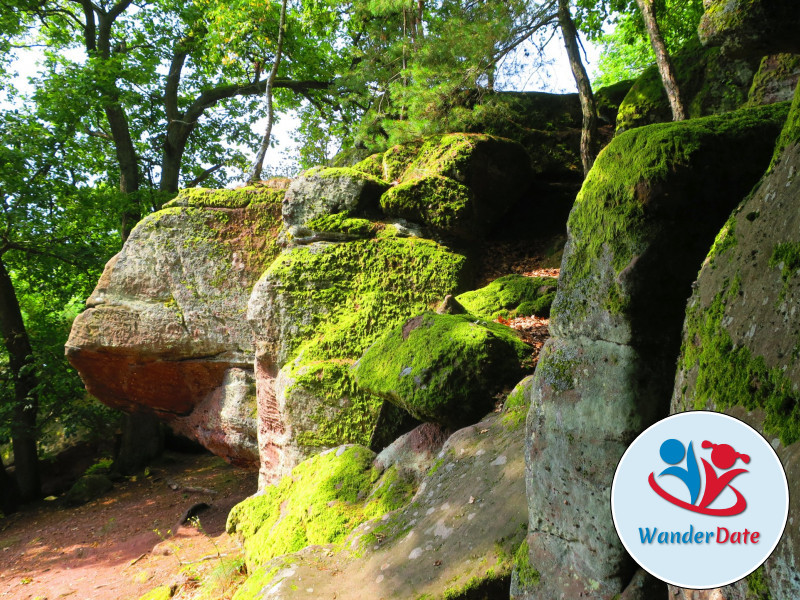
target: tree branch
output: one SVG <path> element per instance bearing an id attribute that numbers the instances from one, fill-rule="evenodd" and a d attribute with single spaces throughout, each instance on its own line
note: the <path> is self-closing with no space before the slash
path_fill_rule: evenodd
<path id="1" fill-rule="evenodd" d="M 206 169 L 199 175 L 195 178 L 186 184 L 185 188 L 192 188 L 198 185 L 206 179 L 212 174 L 222 168 L 222 163 Z"/>

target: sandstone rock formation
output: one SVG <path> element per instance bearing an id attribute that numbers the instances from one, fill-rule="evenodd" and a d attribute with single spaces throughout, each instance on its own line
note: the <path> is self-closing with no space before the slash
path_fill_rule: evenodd
<path id="1" fill-rule="evenodd" d="M 88 309 L 76 318 L 66 349 L 68 358 L 81 375 L 89 392 L 108 405 L 131 411 L 149 410 L 168 421 L 180 420 L 179 430 L 202 441 L 207 438 L 202 421 L 193 423 L 190 416 L 198 405 L 221 404 L 237 423 L 229 434 L 221 430 L 212 435 L 229 439 L 210 445 L 230 462 L 254 467 L 259 460 L 255 448 L 255 396 L 243 382 L 252 379 L 253 339 L 243 313 L 252 285 L 280 251 L 275 243 L 280 226 L 280 208 L 283 191 L 261 186 L 233 191 L 186 190 L 166 208 L 145 218 L 133 231 L 126 246 L 108 264 L 87 304 Z M 225 389 L 229 382 L 236 390 Z"/>
<path id="2" fill-rule="evenodd" d="M 608 495 L 616 463 L 631 440 L 648 425 L 667 413 L 684 305 L 698 265 L 728 212 L 744 197 L 769 163 L 773 140 L 786 116 L 786 105 L 741 111 L 730 115 L 638 128 L 618 136 L 599 156 L 579 195 L 568 222 L 569 236 L 551 319 L 552 338 L 545 345 L 534 378 L 526 448 L 529 513 L 528 563 L 540 574 L 537 583 L 519 586 L 522 598 L 578 597 L 609 598 L 624 591 L 636 569 L 616 536 L 608 509 Z"/>
<path id="3" fill-rule="evenodd" d="M 452 434 L 411 500 L 405 500 L 402 507 L 367 521 L 344 537 L 333 527 L 328 532 L 335 532 L 333 544 L 315 545 L 254 565 L 247 580 L 237 593 L 236 600 L 284 599 L 313 597 L 347 599 L 379 598 L 392 599 L 502 598 L 507 595 L 515 551 L 524 535 L 526 516 L 525 508 L 523 444 L 525 404 Z M 406 488 L 396 486 L 393 492 L 380 478 L 376 484 L 360 483 L 359 474 L 371 473 L 365 462 L 351 476 L 339 478 L 340 490 L 326 486 L 327 474 L 317 475 L 316 495 L 331 504 L 334 519 L 338 513 L 342 496 L 352 494 L 351 517 L 363 518 L 364 508 L 392 497 L 403 499 Z M 243 535 L 249 561 L 267 546 L 257 532 L 247 531 L 242 524 L 244 513 L 280 499 L 269 496 L 265 499 L 253 498 L 233 510 L 229 527 Z M 366 457 L 366 449 L 350 446 L 325 455 L 324 459 L 337 469 L 336 455 L 356 454 Z M 268 527 L 277 514 L 292 515 L 293 495 L 281 495 L 287 506 L 270 514 L 262 527 Z M 302 469 L 299 485 L 304 485 L 315 457 L 296 469 Z M 303 498 L 300 506 L 319 506 L 316 499 Z M 292 485 L 289 477 L 270 495 Z"/>
<path id="4" fill-rule="evenodd" d="M 248 307 L 247 318 L 256 336 L 256 377 L 258 392 L 262 483 L 274 481 L 310 454 L 343 443 L 356 443 L 381 449 L 402 432 L 403 413 L 356 386 L 350 367 L 380 334 L 442 299 L 445 295 L 462 290 L 466 280 L 467 259 L 428 239 L 391 237 L 391 230 L 381 237 L 335 244 L 319 243 L 289 249 L 274 262 L 255 286 Z"/>

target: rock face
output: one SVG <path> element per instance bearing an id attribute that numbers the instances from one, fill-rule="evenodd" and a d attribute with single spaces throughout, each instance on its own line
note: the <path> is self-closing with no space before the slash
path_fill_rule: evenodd
<path id="1" fill-rule="evenodd" d="M 293 248 L 281 255 L 255 285 L 248 307 L 247 318 L 256 335 L 256 376 L 258 392 L 262 484 L 276 480 L 309 454 L 343 443 L 356 443 L 377 449 L 389 444 L 402 430 L 403 414 L 355 385 L 350 367 L 380 334 L 466 285 L 466 258 L 430 240 L 415 238 L 380 237 L 337 244 L 319 243 Z"/>
<path id="2" fill-rule="evenodd" d="M 681 92 L 690 119 L 728 112 L 743 107 L 748 101 L 748 95 L 760 57 L 732 58 L 722 55 L 719 48 L 703 48 L 697 40 L 689 43 L 673 56 L 673 62 Z M 633 128 L 655 123 L 672 121 L 672 114 L 657 66 L 653 65 L 644 71 L 632 86 L 620 105 L 617 116 L 616 127 L 618 133 Z M 760 98 L 759 105 L 777 101 L 766 95 Z"/>
<path id="3" fill-rule="evenodd" d="M 704 3 L 705 11 L 699 27 L 700 39 L 704 44 L 722 47 L 723 52 L 735 56 L 762 56 L 778 52 L 800 53 L 800 39 L 797 35 L 797 31 L 800 26 L 800 17 L 795 0 L 708 0 Z"/>
<path id="4" fill-rule="evenodd" d="M 387 181 L 392 181 L 393 185 L 380 199 L 381 207 L 387 216 L 401 218 L 424 225 L 437 233 L 459 238 L 474 238 L 500 219 L 528 187 L 530 175 L 530 160 L 524 148 L 519 144 L 506 139 L 480 134 L 457 133 L 429 138 L 422 143 L 411 143 L 391 148 L 382 155 L 371 157 L 353 167 L 372 174 L 379 171 Z"/>
<path id="5" fill-rule="evenodd" d="M 790 488 L 789 524 L 780 543 L 763 568 L 743 582 L 722 590 L 725 599 L 748 598 L 748 587 L 761 586 L 775 598 L 800 597 L 800 578 L 795 559 L 800 555 L 800 534 L 792 523 L 800 512 L 800 410 L 797 400 L 797 390 L 800 385 L 800 313 L 797 309 L 800 301 L 800 119 L 800 91 L 798 87 L 790 117 L 782 134 L 771 170 L 754 193 L 737 208 L 719 235 L 703 265 L 687 308 L 682 347 L 672 401 L 672 412 L 700 409 L 724 411 L 745 420 L 771 440 L 784 466 Z"/>
<path id="6" fill-rule="evenodd" d="M 577 199 L 568 223 L 569 235 L 551 319 L 552 338 L 545 344 L 533 381 L 526 448 L 529 515 L 528 564 L 540 574 L 535 584 L 520 585 L 517 596 L 527 598 L 576 597 L 610 598 L 624 591 L 636 571 L 615 534 L 607 503 L 615 466 L 630 441 L 650 423 L 667 414 L 685 299 L 689 294 L 696 270 L 721 223 L 762 174 L 772 155 L 772 140 L 778 133 L 788 108 L 784 106 L 739 111 L 730 115 L 639 128 L 622 134 L 601 152 Z"/>
<path id="7" fill-rule="evenodd" d="M 792 100 L 794 92 L 800 78 L 800 54 L 780 54 L 765 56 L 762 60 L 758 71 L 754 77 L 752 85 L 748 95 L 748 105 L 760 105 Z"/>
<path id="8" fill-rule="evenodd" d="M 360 171 L 344 168 L 330 168 L 316 167 L 305 172 L 290 184 L 283 202 L 282 213 L 284 222 L 287 227 L 302 226 L 316 218 L 332 214 L 341 213 L 351 216 L 375 215 L 378 211 L 378 198 L 390 187 L 386 182 Z"/>
<path id="9" fill-rule="evenodd" d="M 255 413 L 253 393 L 240 393 L 242 379 L 252 378 L 253 341 L 243 313 L 253 283 L 279 252 L 275 242 L 280 225 L 280 207 L 283 191 L 264 187 L 232 191 L 186 190 L 166 208 L 144 219 L 133 231 L 122 251 L 109 262 L 95 290 L 87 301 L 87 310 L 77 317 L 65 350 L 69 359 L 81 375 L 89 392 L 108 405 L 131 411 L 150 411 L 169 421 L 181 418 L 182 431 L 202 441 L 206 438 L 204 419 L 192 421 L 191 416 L 197 405 L 224 407 L 224 413 L 238 417 L 221 417 L 221 422 L 237 422 L 224 443 L 212 444 L 220 454 L 235 463 L 254 466 L 259 458 L 254 452 Z M 238 389 L 227 391 L 226 381 Z"/>
<path id="10" fill-rule="evenodd" d="M 438 423 L 448 427 L 457 427 L 472 423 L 491 410 L 493 403 L 492 394 L 519 379 L 523 371 L 523 363 L 531 349 L 518 338 L 514 330 L 498 323 L 482 321 L 469 314 L 438 314 L 429 312 L 409 319 L 378 339 L 359 360 L 354 370 L 356 382 L 363 389 L 400 407 L 419 420 Z"/>
<path id="11" fill-rule="evenodd" d="M 380 598 L 400 600 L 423 598 L 440 600 L 462 598 L 508 598 L 514 554 L 524 536 L 526 516 L 525 508 L 523 444 L 524 417 L 525 405 L 504 414 L 495 414 L 480 423 L 458 431 L 449 438 L 433 466 L 426 474 L 411 501 L 379 518 L 367 521 L 336 544 L 314 546 L 253 566 L 250 577 L 234 596 L 238 600 L 285 599 L 310 597 L 347 599 Z M 355 503 L 353 510 L 387 495 L 368 491 Z M 330 484 L 340 483 L 340 490 L 352 490 L 344 478 L 330 478 Z M 251 533 L 245 533 L 245 547 L 257 547 Z M 234 527 L 240 521 L 233 510 Z M 320 486 L 321 493 L 332 488 Z M 334 499 L 333 512 L 339 507 Z"/>

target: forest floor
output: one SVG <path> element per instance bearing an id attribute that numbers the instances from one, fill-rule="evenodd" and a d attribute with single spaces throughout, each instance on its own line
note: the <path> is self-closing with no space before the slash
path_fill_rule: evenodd
<path id="1" fill-rule="evenodd" d="M 226 518 L 232 506 L 256 491 L 258 473 L 237 469 L 212 455 L 167 453 L 143 474 L 116 483 L 113 490 L 99 499 L 78 507 L 64 507 L 59 500 L 32 505 L 0 521 L 0 600 L 55 600 L 61 598 L 80 600 L 135 600 L 153 588 L 164 585 L 181 585 L 185 593 L 214 571 L 221 586 L 241 567 L 240 551 L 234 541 L 225 532 Z M 188 523 L 178 527 L 178 521 L 191 506 L 202 501 L 211 506 L 199 514 L 199 528 Z M 225 590 L 219 589 L 211 598 L 225 598 Z"/>

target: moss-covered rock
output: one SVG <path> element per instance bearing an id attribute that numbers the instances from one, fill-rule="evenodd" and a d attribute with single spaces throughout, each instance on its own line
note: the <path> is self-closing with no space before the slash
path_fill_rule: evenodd
<path id="1" fill-rule="evenodd" d="M 65 502 L 70 505 L 75 506 L 84 504 L 101 496 L 113 488 L 113 483 L 110 478 L 106 475 L 98 473 L 84 475 L 75 482 L 65 496 Z"/>
<path id="2" fill-rule="evenodd" d="M 403 417 L 377 397 L 355 386 L 349 367 L 380 334 L 440 301 L 445 295 L 462 290 L 468 280 L 466 259 L 429 240 L 415 238 L 379 237 L 339 244 L 320 243 L 294 248 L 279 257 L 256 285 L 248 309 L 248 318 L 257 339 L 257 375 L 268 384 L 261 387 L 262 422 L 270 423 L 270 429 L 261 432 L 263 481 L 282 474 L 304 456 L 341 443 L 357 443 L 378 448 L 391 442 Z"/>
<path id="3" fill-rule="evenodd" d="M 704 4 L 705 12 L 700 22 L 698 32 L 703 43 L 707 45 L 721 46 L 724 52 L 733 56 L 751 56 L 758 57 L 779 52 L 800 53 L 800 40 L 797 35 L 797 31 L 800 26 L 800 17 L 795 0 L 707 0 Z"/>
<path id="4" fill-rule="evenodd" d="M 630 90 L 637 81 L 633 79 L 620 81 L 616 83 L 599 89 L 594 93 L 594 97 L 597 109 L 599 119 L 603 122 L 610 125 L 615 126 L 620 106 Z"/>
<path id="5" fill-rule="evenodd" d="M 520 420 L 509 422 L 494 414 L 482 422 L 457 432 L 450 437 L 412 499 L 400 508 L 359 525 L 339 543 L 310 547 L 256 566 L 250 579 L 237 593 L 236 600 L 260 600 L 266 596 L 280 600 L 314 597 L 359 600 L 366 598 L 446 600 L 507 597 L 514 553 L 525 533 L 525 493 L 523 471 L 523 427 Z M 324 504 L 321 509 L 335 517 L 348 509 L 353 516 L 371 503 L 377 489 L 385 488 L 382 478 L 370 488 L 367 478 L 357 474 L 352 480 L 364 481 L 362 496 L 349 504 L 339 499 L 352 488 L 337 490 L 326 484 L 331 478 L 317 478 L 324 483 L 315 494 L 334 499 L 329 510 Z M 288 502 L 283 514 L 288 514 L 293 505 Z M 317 514 L 316 503 L 309 514 Z M 298 485 L 306 485 L 305 475 Z M 265 521 L 261 530 L 273 522 Z M 283 528 L 278 522 L 273 529 Z"/>
<path id="6" fill-rule="evenodd" d="M 776 157 L 768 173 L 753 192 L 731 215 L 702 266 L 686 310 L 681 349 L 672 397 L 672 412 L 698 409 L 723 411 L 747 422 L 762 432 L 772 444 L 781 460 L 789 482 L 789 521 L 797 521 L 800 510 L 800 492 L 796 475 L 800 466 L 800 324 L 800 194 L 800 90 L 776 149 Z M 800 555 L 800 536 L 793 527 L 788 529 L 760 572 L 723 590 L 723 596 L 734 598 L 754 597 L 791 598 L 800 596 L 800 576 L 795 557 Z"/>
<path id="7" fill-rule="evenodd" d="M 298 465 L 275 486 L 268 486 L 258 495 L 246 500 L 234 507 L 228 517 L 227 531 L 243 537 L 248 569 L 252 571 L 258 566 L 277 556 L 297 551 L 309 545 L 320 545 L 339 542 L 362 522 L 378 517 L 405 504 L 414 492 L 411 481 L 398 476 L 397 470 L 391 468 L 383 472 L 373 466 L 374 453 L 362 446 L 341 446 L 310 458 Z"/>
<path id="8" fill-rule="evenodd" d="M 694 118 L 728 112 L 739 108 L 746 104 L 757 62 L 753 59 L 730 59 L 721 55 L 719 48 L 704 48 L 695 39 L 674 55 L 673 61 L 681 93 L 689 118 Z M 672 121 L 672 114 L 658 69 L 654 64 L 644 71 L 631 88 L 620 105 L 616 122 L 617 132 L 655 123 Z"/>
<path id="9" fill-rule="evenodd" d="M 512 329 L 497 323 L 477 321 L 473 315 L 454 315 L 425 313 L 409 320 L 380 337 L 359 360 L 354 370 L 358 385 L 368 392 L 384 398 L 402 408 L 420 420 L 436 422 L 449 426 L 460 426 L 472 422 L 493 408 L 492 394 L 516 380 L 523 371 L 523 363 L 531 349 L 520 340 Z"/>
<path id="10" fill-rule="evenodd" d="M 717 227 L 759 179 L 772 152 L 773 142 L 787 114 L 785 103 L 771 106 L 737 111 L 728 115 L 639 128 L 620 134 L 600 154 L 578 196 L 568 221 L 569 239 L 564 256 L 557 295 L 552 308 L 551 330 L 557 335 L 580 335 L 626 344 L 637 338 L 648 339 L 666 318 L 679 322 L 695 269 Z"/>
<path id="11" fill-rule="evenodd" d="M 459 295 L 456 299 L 469 313 L 485 319 L 495 319 L 499 316 L 506 318 L 535 315 L 545 317 L 549 316 L 550 307 L 555 296 L 557 285 L 557 279 L 550 277 L 528 277 L 512 274 L 498 278 L 483 288 Z"/>
<path id="12" fill-rule="evenodd" d="M 763 57 L 759 69 L 753 79 L 748 96 L 748 105 L 763 105 L 792 100 L 800 77 L 800 54 L 778 54 Z"/>
<path id="13" fill-rule="evenodd" d="M 386 215 L 407 219 L 448 235 L 465 238 L 472 237 L 499 220 L 527 187 L 530 174 L 529 160 L 523 146 L 509 140 L 485 135 L 457 133 L 428 138 L 422 143 L 414 142 L 389 149 L 383 156 L 384 176 L 397 183 L 381 197 L 381 206 Z"/>
<path id="14" fill-rule="evenodd" d="M 253 415 L 247 394 L 229 393 L 219 388 L 240 378 L 231 376 L 231 370 L 244 370 L 252 380 L 253 342 L 244 314 L 253 284 L 280 252 L 277 240 L 281 227 L 281 201 L 284 191 L 267 185 L 230 190 L 191 189 L 180 192 L 169 207 L 147 216 L 135 227 L 119 254 L 110 260 L 87 303 L 88 309 L 76 317 L 66 348 L 67 356 L 80 374 L 90 393 L 105 403 L 126 411 L 150 411 L 169 421 L 189 417 L 198 405 L 234 408 L 230 402 L 216 402 L 221 398 L 239 398 L 246 404 L 233 411 L 237 415 Z M 216 440 L 212 449 L 234 463 L 252 467 L 257 466 L 255 418 L 246 419 L 246 435 L 241 430 L 242 418 L 210 419 L 206 409 L 199 422 L 184 429 L 183 433 L 205 441 Z M 224 426 L 214 432 L 206 430 L 211 420 Z M 225 432 L 224 423 L 234 424 L 239 431 Z"/>
<path id="15" fill-rule="evenodd" d="M 293 181 L 287 190 L 283 204 L 283 221 L 287 227 L 306 226 L 310 220 L 343 212 L 350 217 L 360 217 L 378 214 L 378 198 L 389 187 L 387 183 L 360 170 L 342 167 L 334 168 L 316 167 L 305 172 Z"/>
<path id="16" fill-rule="evenodd" d="M 160 586 L 155 588 L 149 592 L 140 597 L 138 600 L 168 600 L 173 597 L 173 588 L 169 586 Z"/>

